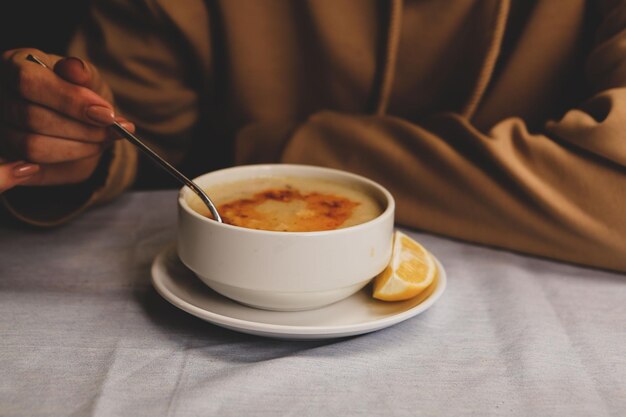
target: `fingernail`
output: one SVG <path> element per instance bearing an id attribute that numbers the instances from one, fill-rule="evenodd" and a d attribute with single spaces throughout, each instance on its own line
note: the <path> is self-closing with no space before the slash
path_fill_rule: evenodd
<path id="1" fill-rule="evenodd" d="M 27 163 L 21 163 L 23 164 L 16 165 L 13 169 L 13 173 L 14 177 L 18 178 L 22 178 L 31 176 L 38 172 L 40 169 L 39 165 L 35 164 Z"/>
<path id="2" fill-rule="evenodd" d="M 135 127 L 133 123 L 125 121 L 126 122 L 120 122 L 120 123 L 125 129 L 130 131 L 134 131 Z"/>
<path id="3" fill-rule="evenodd" d="M 113 124 L 115 120 L 114 114 L 112 110 L 106 107 L 100 106 L 91 106 L 87 108 L 86 113 L 87 117 L 96 123 L 101 124 L 107 126 Z"/>
<path id="4" fill-rule="evenodd" d="M 71 56 L 73 57 L 68 57 L 67 56 L 66 61 L 78 62 L 81 66 L 83 70 L 86 70 L 86 65 L 83 60 L 77 57 L 75 57 Z"/>

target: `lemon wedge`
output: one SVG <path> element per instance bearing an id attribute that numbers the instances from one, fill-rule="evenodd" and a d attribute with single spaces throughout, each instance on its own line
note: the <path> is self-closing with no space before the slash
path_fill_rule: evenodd
<path id="1" fill-rule="evenodd" d="M 436 274 L 436 265 L 433 257 L 423 246 L 400 231 L 395 231 L 391 261 L 385 270 L 375 277 L 373 287 L 373 297 L 385 301 L 398 301 L 410 299 L 418 295 L 432 283 Z"/>

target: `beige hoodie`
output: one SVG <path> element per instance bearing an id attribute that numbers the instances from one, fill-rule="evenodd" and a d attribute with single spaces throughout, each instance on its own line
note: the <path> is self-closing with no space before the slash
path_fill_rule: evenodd
<path id="1" fill-rule="evenodd" d="M 455 1 L 291 0 L 106 0 L 95 1 L 87 21 L 73 43 L 70 53 L 95 61 L 114 90 L 118 107 L 165 156 L 193 175 L 235 162 L 240 164 L 275 161 L 323 165 L 352 171 L 374 179 L 389 188 L 397 200 L 397 220 L 400 224 L 465 240 L 588 265 L 626 271 L 626 1 L 540 0 L 533 1 L 459 0 Z M 64 215 L 38 222 L 52 224 L 63 221 L 88 206 L 114 197 L 134 182 L 137 154 L 130 144 L 118 142 L 104 181 L 82 204 L 68 205 Z M 37 223 L 37 216 L 16 201 L 9 203 L 16 215 Z"/>

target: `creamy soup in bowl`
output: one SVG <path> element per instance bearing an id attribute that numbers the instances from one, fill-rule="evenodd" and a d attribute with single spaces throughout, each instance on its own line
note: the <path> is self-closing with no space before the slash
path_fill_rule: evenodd
<path id="1" fill-rule="evenodd" d="M 392 196 L 384 187 L 366 178 L 339 170 L 301 165 L 272 164 L 235 167 L 209 173 L 193 179 L 214 200 L 224 224 L 211 219 L 208 210 L 191 190 L 184 187 L 179 194 L 178 250 L 181 261 L 212 289 L 243 304 L 270 310 L 301 310 L 317 308 L 345 298 L 362 288 L 388 264 L 391 252 L 395 204 Z"/>
<path id="2" fill-rule="evenodd" d="M 358 188 L 326 179 L 299 177 L 261 177 L 208 187 L 205 191 L 215 203 L 224 222 L 232 225 L 260 230 L 294 232 L 308 232 L 339 229 L 367 222 L 379 216 L 382 212 L 381 205 L 373 196 Z M 211 218 L 208 208 L 197 198 L 189 202 L 192 209 L 205 216 Z"/>

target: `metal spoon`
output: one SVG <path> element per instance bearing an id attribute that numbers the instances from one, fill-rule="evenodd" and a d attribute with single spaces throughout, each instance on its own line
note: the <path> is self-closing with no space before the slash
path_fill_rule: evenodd
<path id="1" fill-rule="evenodd" d="M 117 122 L 110 126 L 113 129 L 138 148 L 180 182 L 194 191 L 208 208 L 216 222 L 224 222 L 219 214 L 215 205 L 203 190 L 195 183 L 180 172 L 156 153 L 143 142 Z M 47 65 L 34 55 L 30 54 L 25 58 L 30 61 L 38 64 L 46 68 L 50 69 Z"/>

